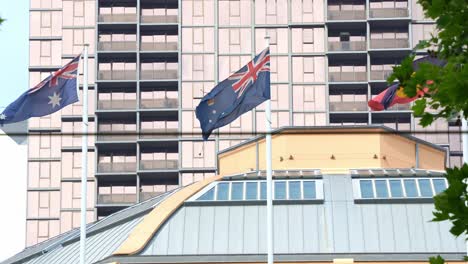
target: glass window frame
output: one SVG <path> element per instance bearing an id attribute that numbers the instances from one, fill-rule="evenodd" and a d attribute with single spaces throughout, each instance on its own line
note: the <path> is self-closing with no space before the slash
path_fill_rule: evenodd
<path id="1" fill-rule="evenodd" d="M 437 193 L 434 185 L 434 181 L 443 180 L 447 189 L 448 187 L 448 183 L 446 179 L 442 177 L 398 177 L 393 178 L 357 178 L 353 179 L 353 191 L 355 192 L 354 197 L 355 199 L 366 200 L 381 200 L 404 199 L 432 199 Z M 373 197 L 362 197 L 361 181 L 371 181 L 373 190 Z M 382 181 L 382 180 L 386 181 L 386 190 L 388 197 L 378 197 L 377 192 L 376 181 Z M 421 190 L 420 181 L 429 180 L 429 185 L 432 195 L 433 196 L 423 196 Z M 403 196 L 394 196 L 392 193 L 391 185 L 390 181 L 396 181 L 400 181 L 401 192 Z M 416 196 L 408 196 L 405 181 L 409 180 L 413 181 L 415 185 Z"/>
<path id="2" fill-rule="evenodd" d="M 266 180 L 235 180 L 231 181 L 219 181 L 211 183 L 202 190 L 188 200 L 188 202 L 242 202 L 255 202 L 264 201 L 267 199 L 262 199 L 262 185 L 266 185 Z M 273 200 L 278 201 L 319 201 L 324 199 L 323 190 L 323 179 L 319 178 L 320 179 L 283 179 L 273 180 L 272 189 Z M 285 199 L 275 199 L 276 187 L 276 183 L 285 182 Z M 293 198 L 290 197 L 290 182 L 300 182 L 299 190 L 300 194 L 299 199 Z M 304 193 L 304 182 L 313 182 L 314 189 L 314 198 L 305 198 Z M 232 194 L 233 184 L 242 183 L 242 199 L 233 199 Z M 247 199 L 247 187 L 248 183 L 256 183 L 256 195 L 255 199 Z M 218 187 L 221 184 L 227 184 L 227 200 L 218 200 Z M 214 193 L 212 200 L 201 199 L 199 198 L 204 198 L 205 194 L 211 191 L 212 189 Z"/>

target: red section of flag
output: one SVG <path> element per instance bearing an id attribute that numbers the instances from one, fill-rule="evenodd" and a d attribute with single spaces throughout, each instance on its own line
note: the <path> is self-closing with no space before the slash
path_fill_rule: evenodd
<path id="1" fill-rule="evenodd" d="M 404 89 L 397 84 L 394 84 L 383 91 L 368 102 L 368 106 L 374 111 L 380 111 L 385 110 L 392 106 L 396 104 L 405 104 L 410 103 L 424 96 L 424 94 L 428 92 L 428 87 L 417 91 L 417 95 L 413 97 L 409 97 L 404 93 Z M 426 83 L 430 85 L 434 81 L 430 80 Z"/>

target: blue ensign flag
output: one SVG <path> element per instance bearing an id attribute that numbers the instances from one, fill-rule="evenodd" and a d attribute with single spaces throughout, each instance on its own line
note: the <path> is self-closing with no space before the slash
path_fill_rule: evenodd
<path id="1" fill-rule="evenodd" d="M 196 110 L 196 117 L 199 119 L 204 141 L 207 140 L 214 129 L 227 125 L 233 121 L 244 113 L 249 111 L 270 98 L 270 60 L 269 47 L 260 53 L 250 62 L 235 73 L 217 85 L 206 95 L 202 99 Z"/>
<path id="2" fill-rule="evenodd" d="M 28 119 L 31 117 L 39 117 L 51 114 L 63 108 L 68 105 L 78 101 L 77 88 L 77 71 L 81 54 L 79 55 L 62 68 L 52 74 L 37 85 L 24 93 L 17 99 L 5 108 L 3 112 L 0 115 L 0 125 L 18 122 Z"/>

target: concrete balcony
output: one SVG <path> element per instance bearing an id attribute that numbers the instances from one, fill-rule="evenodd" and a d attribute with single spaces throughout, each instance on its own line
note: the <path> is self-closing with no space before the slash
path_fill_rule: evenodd
<path id="1" fill-rule="evenodd" d="M 141 43 L 141 51 L 177 51 L 178 49 L 178 43 L 176 42 L 149 42 L 147 43 Z"/>
<path id="2" fill-rule="evenodd" d="M 369 17 L 372 18 L 393 18 L 404 17 L 408 17 L 408 9 L 406 8 L 380 8 L 376 9 L 370 9 L 369 12 Z"/>
<path id="3" fill-rule="evenodd" d="M 360 82 L 367 81 L 367 73 L 365 72 L 329 72 L 329 81 L 332 82 Z"/>
<path id="4" fill-rule="evenodd" d="M 365 20 L 366 18 L 366 11 L 364 10 L 328 10 L 328 20 Z"/>
<path id="5" fill-rule="evenodd" d="M 409 48 L 409 43 L 408 39 L 372 39 L 370 42 L 370 48 L 373 49 L 381 49 L 396 48 L 394 49 L 403 48 Z"/>
<path id="6" fill-rule="evenodd" d="M 137 20 L 137 14 L 100 14 L 98 18 L 99 23 L 100 22 L 115 23 L 127 23 L 136 22 Z"/>
<path id="7" fill-rule="evenodd" d="M 98 109 L 101 110 L 111 110 L 130 109 L 135 109 L 136 107 L 136 100 L 98 100 Z"/>
<path id="8" fill-rule="evenodd" d="M 386 80 L 393 72 L 393 70 L 371 70 L 370 75 L 370 79 L 373 80 Z"/>
<path id="9" fill-rule="evenodd" d="M 178 169 L 178 160 L 141 160 L 140 163 L 140 169 L 143 170 L 169 170 Z"/>
<path id="10" fill-rule="evenodd" d="M 178 137 L 178 129 L 176 128 L 159 128 L 155 129 L 141 129 L 141 132 L 140 139 L 177 139 Z"/>
<path id="11" fill-rule="evenodd" d="M 343 111 L 367 111 L 367 102 L 365 101 L 356 101 L 352 102 L 329 102 L 329 107 L 330 111 L 334 111 L 338 112 Z"/>
<path id="12" fill-rule="evenodd" d="M 107 163 L 101 162 L 103 163 L 98 163 L 97 170 L 98 173 L 112 173 L 110 172 L 116 173 L 135 172 L 136 170 L 136 162 L 117 162 Z"/>
<path id="13" fill-rule="evenodd" d="M 346 41 L 344 42 L 328 42 L 328 51 L 365 51 L 366 49 L 366 42 L 364 41 Z"/>
<path id="14" fill-rule="evenodd" d="M 136 78 L 136 71 L 134 70 L 100 70 L 102 71 L 98 71 L 98 80 L 135 80 Z"/>
<path id="15" fill-rule="evenodd" d="M 394 106 L 388 108 L 387 111 L 407 111 L 411 110 L 411 104 L 397 104 L 393 105 Z"/>
<path id="16" fill-rule="evenodd" d="M 141 99 L 140 107 L 144 109 L 176 109 L 178 106 L 178 99 L 176 98 L 163 98 L 159 99 Z"/>
<path id="17" fill-rule="evenodd" d="M 98 50 L 101 51 L 136 51 L 136 41 L 108 41 L 104 42 L 102 41 L 98 43 Z"/>
<path id="18" fill-rule="evenodd" d="M 118 131 L 112 130 L 114 131 L 108 131 L 98 130 L 97 142 L 98 141 L 104 142 L 107 141 L 132 141 L 136 140 L 136 131 L 129 131 L 121 130 L 123 131 Z M 127 134 L 129 135 L 124 135 Z"/>
<path id="19" fill-rule="evenodd" d="M 98 199 L 97 203 L 103 205 L 125 204 L 131 204 L 136 203 L 137 199 L 135 198 L 137 198 L 136 194 L 98 194 Z"/>
<path id="20" fill-rule="evenodd" d="M 141 192 L 140 195 L 140 202 L 145 201 L 152 198 L 160 195 L 164 193 L 165 192 Z"/>
<path id="21" fill-rule="evenodd" d="M 178 77 L 178 71 L 176 70 L 171 70 L 167 69 L 169 70 L 141 70 L 141 74 L 140 78 L 143 80 L 160 80 L 173 79 L 177 79 Z"/>
<path id="22" fill-rule="evenodd" d="M 178 23 L 178 16 L 176 15 L 142 15 L 141 18 L 141 23 L 163 24 L 176 23 Z"/>

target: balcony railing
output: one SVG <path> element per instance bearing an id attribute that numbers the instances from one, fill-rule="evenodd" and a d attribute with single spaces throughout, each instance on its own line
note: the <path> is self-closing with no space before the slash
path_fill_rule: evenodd
<path id="1" fill-rule="evenodd" d="M 98 103 L 98 109 L 103 110 L 122 109 L 135 109 L 136 107 L 136 100 L 99 100 Z"/>
<path id="2" fill-rule="evenodd" d="M 367 102 L 365 101 L 355 101 L 353 102 L 330 102 L 329 105 L 330 111 L 367 111 Z"/>
<path id="3" fill-rule="evenodd" d="M 164 193 L 165 192 L 141 192 L 140 195 L 140 202 L 145 201 L 152 198 L 160 195 Z"/>
<path id="4" fill-rule="evenodd" d="M 105 172 L 103 173 L 110 172 L 114 172 L 118 173 L 123 172 L 135 172 L 136 170 L 136 162 L 116 162 L 108 163 L 100 162 L 102 163 L 98 163 L 98 172 Z"/>
<path id="5" fill-rule="evenodd" d="M 178 77 L 178 71 L 176 70 L 141 70 L 141 79 L 144 80 L 156 80 L 173 79 L 177 79 Z"/>
<path id="6" fill-rule="evenodd" d="M 102 41 L 98 43 L 98 50 L 101 51 L 136 51 L 136 41 L 108 41 L 104 42 Z"/>
<path id="7" fill-rule="evenodd" d="M 165 139 L 170 138 L 177 138 L 178 136 L 178 129 L 176 128 L 157 128 L 155 129 L 142 129 L 141 132 L 140 138 L 143 139 L 161 139 L 161 138 Z"/>
<path id="8" fill-rule="evenodd" d="M 140 169 L 143 170 L 152 170 L 171 169 L 177 169 L 178 167 L 178 160 L 141 160 L 140 163 Z"/>
<path id="9" fill-rule="evenodd" d="M 176 15 L 142 15 L 141 18 L 141 23 L 153 23 L 158 24 L 173 23 L 177 23 L 178 21 L 178 16 Z"/>
<path id="10" fill-rule="evenodd" d="M 162 98 L 158 99 L 141 99 L 140 107 L 146 109 L 174 109 L 178 107 L 178 99 L 174 98 Z"/>
<path id="11" fill-rule="evenodd" d="M 371 70 L 370 75 L 370 79 L 373 80 L 386 80 L 393 72 L 393 70 Z"/>
<path id="12" fill-rule="evenodd" d="M 376 9 L 370 9 L 369 12 L 369 16 L 372 18 L 385 18 L 404 17 L 408 17 L 408 9 L 406 8 L 380 8 Z"/>
<path id="13" fill-rule="evenodd" d="M 365 72 L 329 72 L 329 81 L 332 82 L 350 82 L 367 81 L 367 76 L 366 78 L 367 73 Z"/>
<path id="14" fill-rule="evenodd" d="M 387 110 L 394 111 L 406 111 L 411 110 L 411 105 L 409 104 L 397 104 L 393 105 L 394 106 L 388 108 Z"/>
<path id="15" fill-rule="evenodd" d="M 113 204 L 131 204 L 136 203 L 137 198 L 136 194 L 98 194 L 98 204 L 108 204 L 112 205 Z"/>
<path id="16" fill-rule="evenodd" d="M 100 71 L 99 72 L 99 80 L 135 80 L 136 78 L 136 71 L 134 70 L 102 70 Z"/>
<path id="17" fill-rule="evenodd" d="M 98 20 L 99 18 L 99 22 L 136 22 L 137 20 L 137 15 L 135 14 L 100 14 Z"/>
<path id="18" fill-rule="evenodd" d="M 114 131 L 116 130 L 111 131 L 107 131 L 99 130 L 98 128 L 98 132 L 97 141 L 127 141 L 136 140 L 136 131 L 127 131 L 121 130 L 123 131 Z M 128 134 L 130 135 L 125 135 Z"/>
<path id="19" fill-rule="evenodd" d="M 328 20 L 362 20 L 366 19 L 366 11 L 364 10 L 328 10 Z"/>
<path id="20" fill-rule="evenodd" d="M 177 51 L 178 47 L 178 43 L 176 42 L 148 42 L 144 43 L 141 43 L 141 50 L 144 51 Z"/>
<path id="21" fill-rule="evenodd" d="M 372 49 L 376 49 L 395 48 L 408 48 L 409 46 L 409 44 L 408 39 L 372 39 L 370 43 L 371 50 Z"/>
<path id="22" fill-rule="evenodd" d="M 331 51 L 361 51 L 366 50 L 366 42 L 364 41 L 346 41 L 342 42 L 328 42 L 328 50 Z"/>

